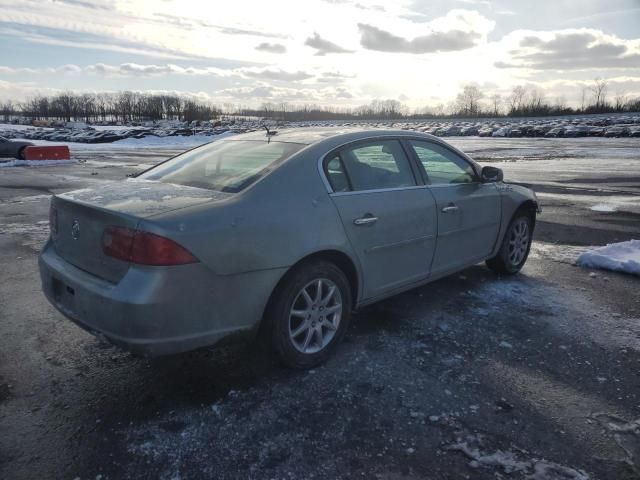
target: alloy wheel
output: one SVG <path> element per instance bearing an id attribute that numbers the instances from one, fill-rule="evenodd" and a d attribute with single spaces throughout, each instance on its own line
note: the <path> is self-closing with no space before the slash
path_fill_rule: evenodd
<path id="1" fill-rule="evenodd" d="M 508 254 L 509 262 L 514 266 L 519 265 L 524 259 L 527 253 L 530 241 L 530 231 L 528 222 L 526 218 L 520 218 L 512 227 L 509 239 Z"/>
<path id="2" fill-rule="evenodd" d="M 299 352 L 307 354 L 317 353 L 326 347 L 334 337 L 339 326 L 343 308 L 340 290 L 334 282 L 326 278 L 317 278 L 305 285 L 296 296 L 292 305 L 289 316 L 289 337 L 293 345 Z"/>

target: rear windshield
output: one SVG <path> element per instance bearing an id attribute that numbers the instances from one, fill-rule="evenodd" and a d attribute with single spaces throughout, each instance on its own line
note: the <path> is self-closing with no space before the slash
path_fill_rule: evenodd
<path id="1" fill-rule="evenodd" d="M 301 144 L 280 142 L 252 141 L 216 141 L 198 148 L 188 151 L 141 174 L 139 178 L 233 193 L 239 192 L 267 174 L 277 163 L 287 159 L 306 145 Z"/>

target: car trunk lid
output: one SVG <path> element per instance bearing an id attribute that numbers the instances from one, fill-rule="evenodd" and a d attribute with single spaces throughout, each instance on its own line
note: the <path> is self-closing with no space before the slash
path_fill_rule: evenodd
<path id="1" fill-rule="evenodd" d="M 132 180 L 91 189 L 85 189 L 54 196 L 52 202 L 56 224 L 52 239 L 56 252 L 69 263 L 87 272 L 116 284 L 124 275 L 130 266 L 128 262 L 106 255 L 103 251 L 102 241 L 105 228 L 112 226 L 136 229 L 141 219 L 147 219 L 174 210 L 208 202 L 219 201 L 232 196 L 230 194 L 184 186 L 137 180 Z"/>

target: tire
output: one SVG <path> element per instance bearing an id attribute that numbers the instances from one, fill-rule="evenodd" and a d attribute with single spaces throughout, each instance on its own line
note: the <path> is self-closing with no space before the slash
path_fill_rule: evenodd
<path id="1" fill-rule="evenodd" d="M 505 233 L 501 247 L 496 256 L 487 260 L 486 263 L 491 270 L 497 273 L 510 275 L 518 273 L 525 264 L 529 254 L 532 240 L 533 226 L 533 221 L 530 215 L 524 212 L 517 212 L 511 221 Z"/>
<path id="2" fill-rule="evenodd" d="M 18 152 L 17 154 L 17 158 L 20 160 L 25 160 L 25 148 L 27 147 L 21 147 Z"/>
<path id="3" fill-rule="evenodd" d="M 301 264 L 288 273 L 277 287 L 267 312 L 268 331 L 271 335 L 271 342 L 281 362 L 290 368 L 303 369 L 313 368 L 325 362 L 331 355 L 344 336 L 348 328 L 352 302 L 350 285 L 344 273 L 335 265 L 326 261 L 316 260 Z M 318 297 L 318 281 L 321 282 L 320 297 Z"/>

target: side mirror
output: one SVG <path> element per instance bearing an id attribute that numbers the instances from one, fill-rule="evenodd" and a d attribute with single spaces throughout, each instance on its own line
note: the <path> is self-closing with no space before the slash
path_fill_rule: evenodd
<path id="1" fill-rule="evenodd" d="M 490 166 L 483 166 L 481 173 L 482 183 L 488 183 L 499 182 L 503 181 L 503 171 L 498 168 Z"/>

